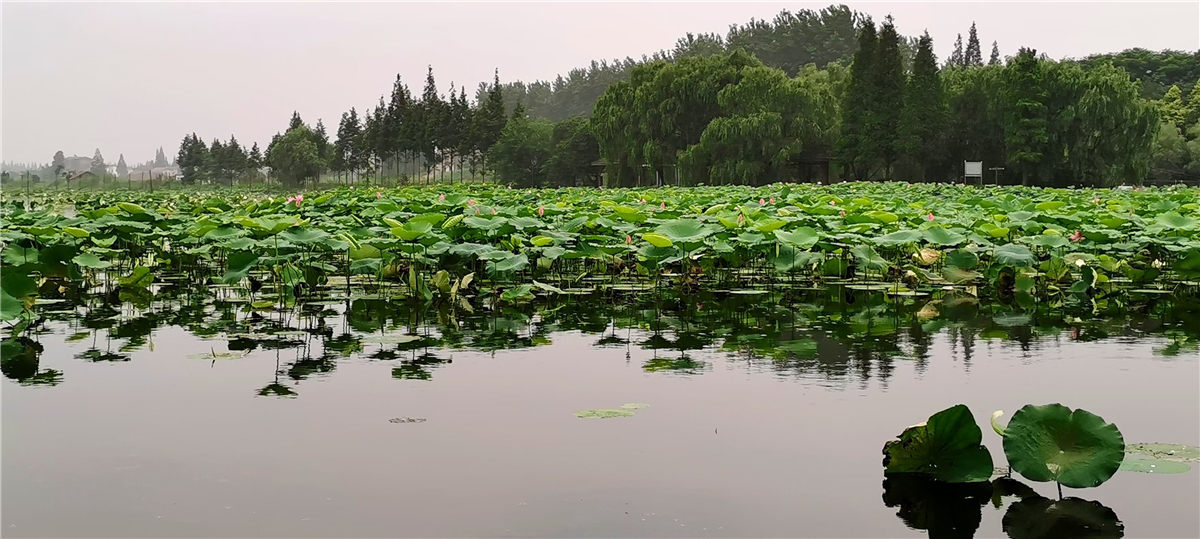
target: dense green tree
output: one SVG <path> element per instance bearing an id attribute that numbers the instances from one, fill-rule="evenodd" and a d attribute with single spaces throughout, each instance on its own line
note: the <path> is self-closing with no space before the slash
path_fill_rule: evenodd
<path id="1" fill-rule="evenodd" d="M 298 111 L 294 111 L 292 116 L 289 122 L 288 130 L 294 129 L 301 126 L 305 125 L 303 121 L 298 113 Z"/>
<path id="2" fill-rule="evenodd" d="M 795 178 L 794 160 L 806 154 L 811 155 L 827 152 L 831 140 L 837 101 L 826 81 L 820 77 L 802 76 L 790 80 L 781 70 L 763 66 L 751 66 L 743 69 L 740 80 L 721 89 L 718 96 L 722 114 L 711 121 L 702 133 L 699 141 L 686 149 L 681 156 L 681 168 L 689 179 L 695 182 L 724 184 L 734 183 L 755 185 Z"/>
<path id="3" fill-rule="evenodd" d="M 872 73 L 871 98 L 868 104 L 870 110 L 867 125 L 866 155 L 881 162 L 887 178 L 891 178 L 892 167 L 901 152 L 899 131 L 905 86 L 905 77 L 899 45 L 900 41 L 890 15 L 881 27 L 877 44 Z"/>
<path id="4" fill-rule="evenodd" d="M 550 140 L 551 152 L 545 167 L 546 179 L 554 185 L 576 185 L 582 180 L 590 178 L 592 174 L 592 164 L 600 158 L 598 142 L 592 132 L 590 122 L 584 118 L 571 118 L 554 125 Z"/>
<path id="5" fill-rule="evenodd" d="M 993 41 L 990 57 L 987 65 L 992 66 L 1001 65 L 1001 60 L 1000 53 L 998 47 L 998 43 L 995 41 Z"/>
<path id="6" fill-rule="evenodd" d="M 481 157 L 486 156 L 488 151 L 499 139 L 508 120 L 505 114 L 505 103 L 497 70 L 494 74 L 493 82 L 487 89 L 479 104 L 479 110 L 472 117 L 472 124 L 473 154 Z"/>
<path id="7" fill-rule="evenodd" d="M 65 156 L 62 150 L 57 150 L 53 156 L 52 161 L 52 166 L 54 174 L 56 178 L 62 175 L 65 170 Z"/>
<path id="8" fill-rule="evenodd" d="M 708 56 L 722 54 L 726 53 L 726 49 L 723 37 L 717 34 L 707 33 L 697 34 L 693 34 L 689 32 L 683 37 L 678 39 L 672 52 L 672 58 L 680 58 L 692 56 Z"/>
<path id="9" fill-rule="evenodd" d="M 1005 124 L 1005 141 L 1008 151 L 1008 165 L 1021 180 L 1022 185 L 1034 183 L 1044 176 L 1043 162 L 1045 146 L 1049 142 L 1047 101 L 1048 93 L 1043 83 L 1045 77 L 1042 63 L 1033 49 L 1021 48 L 1006 69 L 1006 98 L 1010 106 L 1008 120 Z"/>
<path id="10" fill-rule="evenodd" d="M 1126 70 L 1133 79 L 1141 83 L 1141 96 L 1150 99 L 1160 99 L 1171 85 L 1178 85 L 1182 88 L 1188 87 L 1200 78 L 1200 49 L 1189 51 L 1178 51 L 1174 50 L 1152 51 L 1140 48 L 1133 48 L 1116 53 L 1091 55 L 1078 62 L 1086 68 L 1091 68 L 1102 64 L 1109 63 Z"/>
<path id="11" fill-rule="evenodd" d="M 248 165 L 251 169 L 256 170 L 260 168 L 264 165 L 263 161 L 264 159 L 257 142 L 253 143 L 247 159 Z"/>
<path id="12" fill-rule="evenodd" d="M 295 187 L 307 181 L 316 179 L 326 165 L 321 156 L 318 134 L 302 123 L 297 127 L 291 128 L 272 144 L 269 153 L 269 165 L 274 173 L 285 186 Z"/>
<path id="13" fill-rule="evenodd" d="M 824 67 L 833 62 L 848 60 L 854 53 L 857 45 L 856 28 L 865 20 L 865 16 L 844 5 L 833 5 L 817 11 L 805 9 L 794 12 L 783 10 L 770 21 L 752 20 L 747 24 L 731 26 L 726 41 L 729 50 L 740 48 L 755 56 L 766 65 L 781 69 L 789 76 L 795 76 L 806 64 L 815 64 L 819 67 Z"/>
<path id="14" fill-rule="evenodd" d="M 1190 126 L 1196 124 L 1200 119 L 1200 78 L 1192 86 L 1187 98 L 1185 109 L 1185 125 Z"/>
<path id="15" fill-rule="evenodd" d="M 858 39 L 858 47 L 850 68 L 849 77 L 841 108 L 841 135 L 837 144 L 837 156 L 851 179 L 865 179 L 870 173 L 869 149 L 870 145 L 870 125 L 872 109 L 871 103 L 874 98 L 874 79 L 877 38 L 876 29 L 869 17 L 862 21 Z"/>
<path id="16" fill-rule="evenodd" d="M 962 35 L 958 34 L 954 45 L 954 49 L 948 59 L 945 67 L 950 68 L 957 68 L 965 66 L 965 55 L 963 50 Z"/>
<path id="17" fill-rule="evenodd" d="M 518 106 L 502 130 L 499 140 L 488 151 L 488 162 L 495 175 L 497 181 L 525 187 L 544 185 L 546 179 L 545 168 L 552 151 L 552 136 L 553 126 L 548 120 L 528 118 L 523 107 Z"/>
<path id="18" fill-rule="evenodd" d="M 1179 86 L 1172 84 L 1158 103 L 1160 116 L 1163 120 L 1172 124 L 1181 132 L 1186 126 L 1186 121 L 1188 112 L 1182 99 L 1182 92 Z"/>
<path id="19" fill-rule="evenodd" d="M 1161 121 L 1152 146 L 1149 177 L 1156 180 L 1165 181 L 1175 180 L 1185 176 L 1190 160 L 1186 139 L 1176 126 L 1166 121 Z"/>
<path id="20" fill-rule="evenodd" d="M 1002 96 L 1004 92 L 1003 66 L 988 67 L 960 70 L 944 70 L 942 75 L 949 112 L 948 129 L 943 139 L 946 143 L 947 165 L 941 172 L 954 179 L 962 174 L 963 161 L 984 161 L 985 167 L 1003 166 L 1007 160 L 1004 138 L 1005 109 Z"/>
<path id="21" fill-rule="evenodd" d="M 981 45 L 977 33 L 975 22 L 972 22 L 969 32 L 968 41 L 963 57 L 963 65 L 966 67 L 977 67 L 983 65 L 981 49 Z"/>
<path id="22" fill-rule="evenodd" d="M 205 177 L 211 181 L 216 182 L 224 181 L 228 178 L 227 171 L 223 168 L 225 151 L 224 145 L 215 137 L 208 148 L 207 158 L 205 162 Z"/>
<path id="23" fill-rule="evenodd" d="M 185 184 L 198 184 L 206 179 L 208 156 L 208 149 L 204 142 L 194 133 L 183 138 L 175 161 L 180 170 L 180 181 Z"/>
<path id="24" fill-rule="evenodd" d="M 940 170 L 945 160 L 945 139 L 947 120 L 947 107 L 936 59 L 932 49 L 932 40 L 927 31 L 920 38 L 911 76 L 905 89 L 904 102 L 899 121 L 899 146 L 902 153 L 907 157 L 909 168 L 919 174 L 919 180 L 931 179 L 932 172 Z"/>
<path id="25" fill-rule="evenodd" d="M 91 162 L 90 171 L 97 176 L 102 176 L 106 174 L 106 165 L 98 147 L 95 151 L 94 156 Z"/>
<path id="26" fill-rule="evenodd" d="M 393 85 L 391 94 L 381 126 L 380 141 L 387 149 L 383 152 L 390 158 L 394 158 L 397 163 L 396 169 L 399 173 L 399 161 L 404 160 L 415 164 L 418 150 L 417 142 L 423 132 L 423 124 L 421 123 L 420 112 L 416 107 L 410 91 L 398 74 Z M 415 176 L 416 170 L 410 170 L 405 173 L 410 176 Z"/>
<path id="27" fill-rule="evenodd" d="M 331 166 L 334 170 L 355 175 L 366 168 L 365 156 L 362 151 L 363 147 L 362 140 L 363 136 L 362 127 L 356 109 L 352 107 L 349 112 L 343 114 L 334 144 L 334 151 Z"/>

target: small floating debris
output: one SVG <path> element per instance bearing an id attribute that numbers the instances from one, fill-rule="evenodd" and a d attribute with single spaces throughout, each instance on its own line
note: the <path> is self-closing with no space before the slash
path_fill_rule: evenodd
<path id="1" fill-rule="evenodd" d="M 388 419 L 389 423 L 399 424 L 404 423 L 422 423 L 428 420 L 425 418 L 399 417 Z"/>
<path id="2" fill-rule="evenodd" d="M 586 410 L 575 412 L 576 417 L 581 418 L 597 418 L 601 419 L 619 417 L 627 417 L 635 415 L 634 412 L 626 409 L 595 409 L 591 410 Z"/>

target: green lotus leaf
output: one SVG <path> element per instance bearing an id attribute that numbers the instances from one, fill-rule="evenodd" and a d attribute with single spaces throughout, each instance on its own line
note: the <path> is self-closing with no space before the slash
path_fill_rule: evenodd
<path id="1" fill-rule="evenodd" d="M 991 456 L 987 449 L 981 445 L 982 433 L 967 406 L 959 404 L 931 416 L 926 422 L 906 428 L 895 440 L 888 441 L 883 447 L 885 474 L 912 473 L 928 475 L 940 481 L 951 483 L 986 481 L 991 477 L 993 469 Z"/>
<path id="2" fill-rule="evenodd" d="M 1022 267 L 1030 267 L 1036 262 L 1036 258 L 1027 246 L 1018 244 L 1010 243 L 995 248 L 992 254 L 992 258 L 995 263 L 1007 266 Z"/>
<path id="3" fill-rule="evenodd" d="M 92 269 L 103 269 L 112 266 L 112 263 L 102 260 L 96 254 L 84 252 L 78 255 L 72 259 L 72 262 L 80 266 Z"/>
<path id="4" fill-rule="evenodd" d="M 956 232 L 950 231 L 943 227 L 935 226 L 924 231 L 923 237 L 925 241 L 931 244 L 945 246 L 952 246 L 961 244 L 967 238 L 963 235 Z"/>
<path id="5" fill-rule="evenodd" d="M 1116 426 L 1085 410 L 1073 410 L 1060 404 L 1027 405 L 1016 412 L 1004 430 L 1003 443 L 1006 456 L 1014 471 L 1033 481 L 1054 481 L 1071 488 L 1089 488 L 1103 483 L 1117 471 L 1124 457 L 1125 446 L 1123 438 Z"/>
<path id="6" fill-rule="evenodd" d="M 648 242 L 653 246 L 661 248 L 671 247 L 673 244 L 672 240 L 665 235 L 651 232 L 652 233 L 646 233 L 642 235 L 642 239 Z"/>
<path id="7" fill-rule="evenodd" d="M 889 246 L 908 244 L 915 243 L 921 240 L 924 236 L 920 231 L 911 229 L 905 229 L 880 236 L 873 239 L 873 242 L 878 245 Z"/>
<path id="8" fill-rule="evenodd" d="M 703 239 L 712 233 L 713 231 L 695 219 L 676 219 L 662 224 L 655 231 L 665 236 L 674 242 L 695 242 Z"/>
<path id="9" fill-rule="evenodd" d="M 886 270 L 890 265 L 874 248 L 868 245 L 859 245 L 852 248 L 850 251 L 856 258 L 861 266 L 866 269 L 880 271 Z"/>

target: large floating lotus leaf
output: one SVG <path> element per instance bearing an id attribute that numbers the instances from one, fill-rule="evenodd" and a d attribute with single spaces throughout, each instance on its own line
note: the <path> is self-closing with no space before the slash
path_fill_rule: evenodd
<path id="1" fill-rule="evenodd" d="M 866 245 L 858 245 L 851 249 L 851 253 L 855 256 L 861 266 L 866 269 L 879 271 L 886 270 L 890 265 L 873 247 Z"/>
<path id="2" fill-rule="evenodd" d="M 1018 244 L 1010 243 L 995 248 L 992 255 L 994 262 L 1003 265 L 1019 267 L 1031 267 L 1036 261 L 1035 257 L 1028 247 Z"/>
<path id="3" fill-rule="evenodd" d="M 920 241 L 923 237 L 922 233 L 918 230 L 907 229 L 897 231 L 874 238 L 873 242 L 877 245 L 890 246 L 914 243 Z"/>
<path id="4" fill-rule="evenodd" d="M 959 233 L 950 231 L 942 227 L 935 226 L 926 230 L 923 235 L 926 242 L 937 245 L 948 246 L 952 246 L 960 244 L 966 239 L 965 236 Z"/>
<path id="5" fill-rule="evenodd" d="M 943 482 L 958 483 L 986 481 L 991 477 L 993 469 L 991 456 L 987 449 L 981 445 L 982 434 L 967 406 L 960 404 L 934 414 L 924 423 L 908 427 L 894 440 L 887 442 L 883 449 L 885 474 L 906 473 L 925 474 Z"/>
<path id="6" fill-rule="evenodd" d="M 1003 439 L 1004 451 L 1012 468 L 1026 478 L 1035 481 L 1055 481 L 1071 488 L 1085 488 L 1097 486 L 1110 478 L 1118 469 L 1124 457 L 1125 444 L 1122 435 L 1116 426 L 1085 410 L 1073 410 L 1059 403 L 1039 406 L 1027 405 L 1016 412 L 1006 427 Z"/>
<path id="7" fill-rule="evenodd" d="M 1170 211 L 1159 214 L 1154 221 L 1165 228 L 1172 229 L 1183 229 L 1188 230 L 1196 228 L 1199 222 L 1196 218 L 1190 216 L 1186 216 L 1174 211 Z"/>
<path id="8" fill-rule="evenodd" d="M 662 224 L 655 231 L 665 236 L 675 242 L 694 242 L 699 241 L 711 234 L 713 231 L 694 219 L 676 219 Z"/>
<path id="9" fill-rule="evenodd" d="M 1024 498 L 1010 506 L 1002 520 L 1002 529 L 1012 539 L 1052 539 L 1074 537 L 1103 538 L 1119 538 L 1124 536 L 1124 527 L 1113 510 L 1097 502 L 1071 497 L 1056 501 L 1040 496 L 1033 496 Z"/>
<path id="10" fill-rule="evenodd" d="M 89 253 L 85 252 L 78 255 L 72 259 L 72 262 L 80 266 L 93 269 L 103 269 L 113 265 L 109 262 L 102 260 L 93 253 Z"/>
<path id="11" fill-rule="evenodd" d="M 780 242 L 800 248 L 802 250 L 807 250 L 817 243 L 819 239 L 819 233 L 811 227 L 800 227 L 792 231 L 776 230 L 773 233 Z"/>

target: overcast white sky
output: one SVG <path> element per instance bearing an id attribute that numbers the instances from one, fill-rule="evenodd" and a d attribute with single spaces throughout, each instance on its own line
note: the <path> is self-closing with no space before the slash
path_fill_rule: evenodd
<path id="1" fill-rule="evenodd" d="M 264 145 L 297 109 L 310 124 L 323 118 L 332 135 L 343 110 L 371 107 L 389 89 L 397 72 L 419 94 L 426 66 L 432 63 L 439 86 L 466 83 L 469 95 L 499 67 L 502 80 L 548 79 L 595 59 L 634 56 L 669 47 L 686 32 L 726 32 L 730 24 L 771 17 L 781 9 L 822 8 L 829 2 L 745 3 L 388 3 L 382 4 L 282 3 L 17 4 L 5 1 L 2 7 L 2 160 L 48 162 L 55 151 L 89 156 L 98 146 L 110 163 L 123 153 L 130 164 L 151 159 L 158 145 L 173 157 L 183 136 L 194 131 L 206 140 L 236 135 L 240 142 Z M 994 39 L 1005 56 L 1024 44 L 1058 59 L 1139 47 L 1200 50 L 1200 1 L 1170 3 L 846 2 L 878 20 L 891 13 L 902 35 L 931 32 L 939 59 L 948 55 L 956 35 L 977 21 L 985 58 Z"/>

